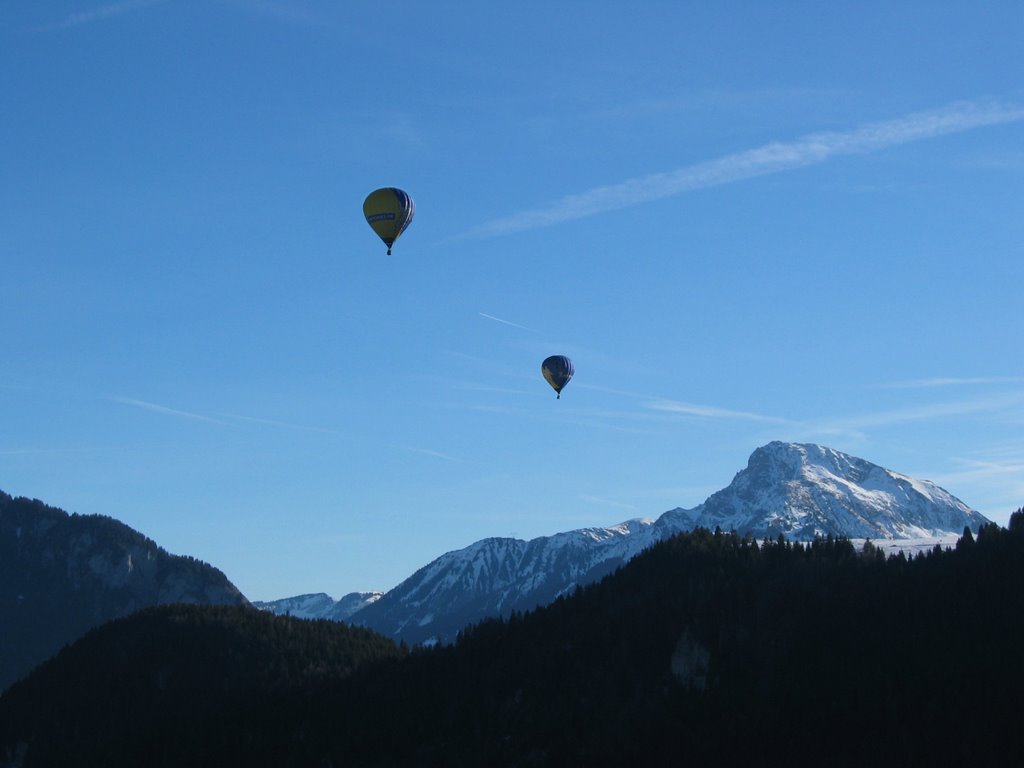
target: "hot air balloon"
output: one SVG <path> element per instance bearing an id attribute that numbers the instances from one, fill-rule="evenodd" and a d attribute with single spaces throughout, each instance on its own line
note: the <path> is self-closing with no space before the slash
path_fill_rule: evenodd
<path id="1" fill-rule="evenodd" d="M 543 362 L 541 368 L 541 372 L 545 379 L 557 393 L 557 399 L 560 399 L 560 392 L 571 379 L 574 374 L 574 367 L 572 361 L 567 357 L 560 355 L 547 357 Z"/>
<path id="2" fill-rule="evenodd" d="M 391 247 L 408 226 L 414 216 L 415 206 L 413 199 L 403 190 L 391 187 L 386 187 L 371 192 L 364 201 L 363 210 L 367 222 L 388 248 L 387 254 L 391 256 Z"/>

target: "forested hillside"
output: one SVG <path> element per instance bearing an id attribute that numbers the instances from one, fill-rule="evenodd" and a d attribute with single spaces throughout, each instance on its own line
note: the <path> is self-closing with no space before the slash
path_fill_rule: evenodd
<path id="1" fill-rule="evenodd" d="M 71 514 L 37 500 L 10 496 L 0 491 L 0 691 L 93 627 L 153 605 L 180 603 L 239 605 L 248 602 L 219 569 L 191 557 L 170 554 L 146 536 L 108 516 Z"/>
<path id="2" fill-rule="evenodd" d="M 81 764 L 144 765 L 154 756 L 198 749 L 198 755 L 220 743 L 233 750 L 237 739 L 253 744 L 270 738 L 269 734 L 238 730 L 252 715 L 272 711 L 294 690 L 310 695 L 325 683 L 345 678 L 364 663 L 402 656 L 404 652 L 391 641 L 368 630 L 326 620 L 312 621 L 275 616 L 251 607 L 180 605 L 149 608 L 91 631 L 0 697 L 0 726 L 9 758 L 30 745 L 27 765 Z"/>
<path id="3" fill-rule="evenodd" d="M 58 764 L 65 759 L 116 765 L 586 765 L 769 764 L 998 765 L 1022 743 L 1017 721 L 1024 671 L 1024 510 L 1004 529 L 991 524 L 950 550 L 887 558 L 869 546 L 860 553 L 846 540 L 824 539 L 808 545 L 766 542 L 701 529 L 658 544 L 601 582 L 528 614 L 482 623 L 465 632 L 454 646 L 408 653 L 368 634 L 342 628 L 367 649 L 352 656 L 325 654 L 322 643 L 338 641 L 325 626 L 269 617 L 280 624 L 249 623 L 251 611 L 193 607 L 181 615 L 157 610 L 96 630 L 0 699 L 1 746 L 28 766 Z M 211 616 L 246 616 L 227 634 Z"/>

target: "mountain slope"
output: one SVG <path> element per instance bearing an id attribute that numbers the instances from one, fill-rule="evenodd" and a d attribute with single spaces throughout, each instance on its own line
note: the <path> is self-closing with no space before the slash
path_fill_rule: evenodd
<path id="1" fill-rule="evenodd" d="M 178 603 L 195 603 L 240 605 L 248 602 L 220 571 L 193 558 L 170 555 L 151 540 L 118 521 L 106 517 L 72 515 L 38 501 L 12 497 L 0 491 L 0 690 L 92 627 L 151 605 Z"/>
<path id="2" fill-rule="evenodd" d="M 240 608 L 151 609 L 95 630 L 0 696 L 0 765 L 307 766 L 816 765 L 1003 765 L 1024 747 L 1017 704 L 1024 676 L 1024 516 L 1024 510 L 1011 516 L 1008 530 L 989 524 L 951 549 L 912 558 L 857 551 L 848 540 L 825 539 L 806 544 L 756 540 L 701 529 L 658 543 L 609 577 L 537 611 L 475 625 L 453 646 L 407 652 L 370 633 L 334 623 L 284 619 Z"/>
<path id="3" fill-rule="evenodd" d="M 933 483 L 908 477 L 835 450 L 816 445 L 775 442 L 756 449 L 731 484 L 694 509 L 674 509 L 655 520 L 633 520 L 608 528 L 587 528 L 526 541 L 494 537 L 446 554 L 419 570 L 377 601 L 354 614 L 349 620 L 409 643 L 450 642 L 461 628 L 488 616 L 506 615 L 547 603 L 614 570 L 651 544 L 695 527 L 716 528 L 762 539 L 784 535 L 792 541 L 811 541 L 817 536 L 887 539 L 960 534 L 966 526 L 976 530 L 988 520 Z"/>
<path id="4" fill-rule="evenodd" d="M 352 616 L 349 620 L 410 644 L 451 640 L 461 628 L 486 616 L 506 615 L 548 603 L 579 585 L 593 582 L 608 574 L 655 541 L 650 521 L 632 520 L 610 528 L 588 528 L 525 541 L 508 538 L 490 538 L 475 543 L 464 549 L 447 553 L 421 569 L 378 600 Z"/>

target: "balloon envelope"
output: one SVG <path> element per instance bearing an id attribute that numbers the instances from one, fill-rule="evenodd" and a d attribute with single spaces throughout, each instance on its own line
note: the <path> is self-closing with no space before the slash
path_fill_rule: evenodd
<path id="1" fill-rule="evenodd" d="M 387 246 L 389 256 L 392 246 L 408 226 L 414 216 L 415 204 L 411 197 L 403 190 L 391 186 L 372 191 L 366 198 L 363 205 L 364 215 L 369 225 Z"/>
<path id="2" fill-rule="evenodd" d="M 567 357 L 560 355 L 547 357 L 543 362 L 541 368 L 541 372 L 545 379 L 556 392 L 559 399 L 561 391 L 574 375 L 574 367 L 572 361 Z"/>

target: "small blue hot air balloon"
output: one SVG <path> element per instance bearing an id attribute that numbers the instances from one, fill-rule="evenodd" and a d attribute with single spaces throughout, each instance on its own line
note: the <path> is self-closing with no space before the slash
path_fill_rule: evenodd
<path id="1" fill-rule="evenodd" d="M 560 392 L 571 379 L 574 374 L 574 366 L 572 362 L 568 357 L 561 355 L 555 355 L 547 358 L 542 362 L 541 371 L 545 379 L 556 392 L 558 400 L 560 398 Z"/>

